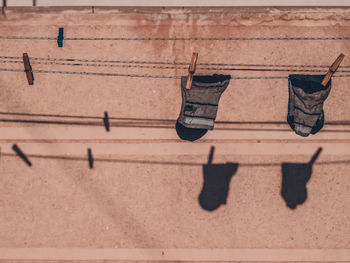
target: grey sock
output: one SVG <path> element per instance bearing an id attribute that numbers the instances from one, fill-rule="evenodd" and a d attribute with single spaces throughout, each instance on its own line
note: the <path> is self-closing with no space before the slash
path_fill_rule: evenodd
<path id="1" fill-rule="evenodd" d="M 194 76 L 191 89 L 187 91 L 186 87 L 187 77 L 181 77 L 182 105 L 180 114 L 177 121 L 182 125 L 188 128 L 204 129 L 211 130 L 214 128 L 214 124 L 218 108 L 219 101 L 222 93 L 224 92 L 228 85 L 230 80 L 230 75 L 215 75 L 211 76 Z"/>
<path id="2" fill-rule="evenodd" d="M 323 104 L 330 92 L 331 88 L 331 79 L 325 87 L 320 84 L 324 76 L 325 75 L 289 75 L 289 96 L 287 120 L 293 130 L 299 135 L 305 137 L 312 133 L 318 132 L 323 126 L 324 119 Z"/>

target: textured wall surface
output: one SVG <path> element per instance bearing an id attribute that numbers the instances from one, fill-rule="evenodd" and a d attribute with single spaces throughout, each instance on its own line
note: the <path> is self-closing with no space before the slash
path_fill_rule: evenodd
<path id="1" fill-rule="evenodd" d="M 34 85 L 29 87 L 24 72 L 0 72 L 0 248 L 150 248 L 315 249 L 350 249 L 350 99 L 349 78 L 333 78 L 331 94 L 324 104 L 326 124 L 320 133 L 304 138 L 294 134 L 286 123 L 288 96 L 288 79 L 232 79 L 220 102 L 215 129 L 196 142 L 184 142 L 179 139 L 174 128 L 181 104 L 180 79 L 34 73 Z M 127 9 L 84 8 L 77 10 L 38 9 L 34 12 L 8 8 L 0 18 L 0 36 L 57 37 L 58 27 L 64 27 L 66 37 L 102 37 L 159 38 L 176 37 L 350 37 L 350 11 L 346 9 Z M 330 65 L 341 52 L 346 55 L 343 66 L 350 65 L 350 40 L 248 40 L 226 41 L 219 40 L 97 41 L 64 40 L 63 48 L 58 48 L 55 40 L 0 39 L 1 68 L 23 69 L 23 63 L 11 63 L 4 56 L 21 57 L 25 51 L 32 58 L 64 58 L 98 60 L 190 62 L 192 52 L 199 52 L 198 63 Z M 215 146 L 214 163 L 239 162 L 238 170 L 232 178 L 226 205 L 212 212 L 204 211 L 197 201 L 203 184 L 202 165 L 207 163 L 210 146 Z M 294 210 L 288 208 L 281 196 L 281 162 L 307 162 L 320 146 L 324 149 L 313 167 L 313 174 L 307 185 L 308 200 Z M 32 60 L 32 70 L 91 72 L 167 76 L 182 76 L 187 74 L 186 65 L 168 69 L 77 65 L 37 64 Z M 235 76 L 287 76 L 291 72 L 222 71 L 198 65 L 197 75 L 226 73 Z M 33 165 L 29 167 L 10 149 L 15 142 L 28 155 Z M 111 132 L 105 132 L 102 119 L 105 110 L 111 118 Z M 86 148 L 91 148 L 95 158 L 94 169 L 89 169 Z"/>

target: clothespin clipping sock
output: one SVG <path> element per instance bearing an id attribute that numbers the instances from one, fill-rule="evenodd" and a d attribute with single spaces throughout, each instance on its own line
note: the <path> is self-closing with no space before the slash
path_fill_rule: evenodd
<path id="1" fill-rule="evenodd" d="M 64 28 L 59 28 L 58 37 L 57 39 L 58 47 L 63 47 L 64 32 Z"/>
<path id="2" fill-rule="evenodd" d="M 29 58 L 27 53 L 23 53 L 23 61 L 26 75 L 28 82 L 29 85 L 33 85 L 34 78 L 31 65 L 30 64 Z"/>
<path id="3" fill-rule="evenodd" d="M 337 70 L 345 56 L 345 55 L 341 53 L 335 61 L 331 66 L 328 71 L 326 75 L 321 83 L 324 87 L 325 87 L 333 75 Z"/>
<path id="4" fill-rule="evenodd" d="M 108 112 L 104 112 L 104 117 L 103 119 L 106 131 L 109 132 L 110 130 L 110 126 L 109 121 Z"/>
<path id="5" fill-rule="evenodd" d="M 188 76 L 186 85 L 186 89 L 189 90 L 191 89 L 193 78 L 194 72 L 195 74 L 197 60 L 198 58 L 198 53 L 193 52 L 190 65 L 188 71 Z"/>
<path id="6" fill-rule="evenodd" d="M 93 159 L 92 152 L 90 148 L 88 148 L 88 156 L 89 166 L 91 170 L 93 167 Z"/>

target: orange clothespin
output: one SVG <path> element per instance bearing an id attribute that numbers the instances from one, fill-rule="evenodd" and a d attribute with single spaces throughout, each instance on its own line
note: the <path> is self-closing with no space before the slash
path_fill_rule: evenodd
<path id="1" fill-rule="evenodd" d="M 198 53 L 193 52 L 191 62 L 188 71 L 188 76 L 187 80 L 186 87 L 187 90 L 191 89 L 193 78 L 194 72 L 195 74 L 197 60 L 198 58 Z"/>
<path id="2" fill-rule="evenodd" d="M 326 75 L 322 81 L 321 84 L 325 87 L 333 75 L 337 70 L 345 56 L 345 55 L 341 53 L 335 61 L 331 66 L 328 71 Z"/>
<path id="3" fill-rule="evenodd" d="M 32 70 L 30 63 L 29 58 L 27 53 L 23 53 L 23 61 L 26 74 L 26 75 L 28 82 L 29 85 L 33 85 L 34 78 Z"/>

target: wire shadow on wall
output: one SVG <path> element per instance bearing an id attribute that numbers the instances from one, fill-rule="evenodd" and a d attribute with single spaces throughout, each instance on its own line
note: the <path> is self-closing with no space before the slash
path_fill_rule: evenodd
<path id="1" fill-rule="evenodd" d="M 303 204 L 307 199 L 307 194 L 306 183 L 310 180 L 312 173 L 312 166 L 318 157 L 322 150 L 321 146 L 316 152 L 308 163 L 282 163 L 282 185 L 281 194 L 287 205 L 290 209 L 295 209 L 299 205 Z"/>
<path id="2" fill-rule="evenodd" d="M 230 183 L 232 178 L 238 170 L 238 166 L 243 167 L 264 167 L 281 166 L 282 174 L 281 196 L 285 201 L 287 206 L 291 209 L 295 209 L 297 205 L 303 204 L 307 199 L 307 194 L 306 183 L 310 180 L 312 173 L 312 168 L 322 150 L 321 146 L 308 163 L 234 163 L 212 164 L 215 146 L 212 146 L 210 152 L 207 165 L 200 162 L 185 162 L 169 161 L 120 159 L 108 158 L 93 158 L 92 151 L 89 147 L 87 157 L 64 156 L 50 155 L 26 154 L 15 144 L 12 148 L 15 153 L 1 153 L 1 156 L 7 156 L 11 157 L 18 156 L 29 166 L 33 166 L 29 158 L 38 159 L 60 160 L 71 161 L 82 161 L 88 163 L 90 169 L 94 168 L 93 162 L 136 164 L 163 165 L 186 166 L 201 166 L 203 170 L 203 186 L 199 196 L 199 204 L 204 210 L 213 211 L 222 205 L 226 203 L 229 191 Z M 350 164 L 350 160 L 336 160 L 330 161 L 317 162 L 317 165 L 331 165 Z"/>
<path id="3" fill-rule="evenodd" d="M 199 196 L 199 202 L 202 208 L 208 211 L 213 211 L 219 207 L 223 204 L 226 204 L 227 197 L 229 192 L 229 187 L 231 179 L 238 169 L 238 163 L 212 164 L 215 147 L 212 146 L 209 154 L 208 163 L 203 165 L 203 176 L 204 178 L 203 187 Z"/>

